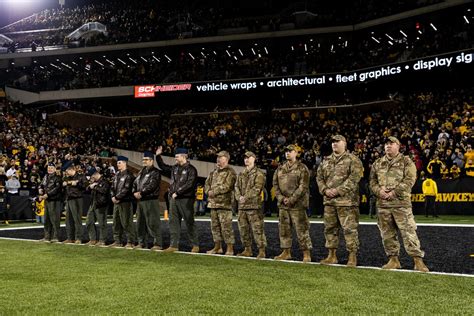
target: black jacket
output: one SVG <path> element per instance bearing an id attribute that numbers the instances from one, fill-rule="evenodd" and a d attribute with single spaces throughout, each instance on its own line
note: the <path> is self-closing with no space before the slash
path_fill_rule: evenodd
<path id="1" fill-rule="evenodd" d="M 175 192 L 177 195 L 177 199 L 184 198 L 195 198 L 195 189 L 197 181 L 197 169 L 188 162 L 182 166 L 176 164 L 172 166 L 165 164 L 162 159 L 160 155 L 156 155 L 156 160 L 159 167 L 163 172 L 167 176 L 171 179 L 169 190 L 169 196 L 172 196 Z"/>
<path id="2" fill-rule="evenodd" d="M 67 182 L 70 181 L 78 181 L 77 185 L 75 186 L 68 184 L 65 188 L 66 200 L 71 200 L 81 198 L 83 197 L 83 194 L 86 189 L 87 185 L 87 181 L 86 177 L 82 174 L 76 173 L 75 175 L 71 177 L 67 176 L 63 180 Z"/>
<path id="3" fill-rule="evenodd" d="M 161 177 L 160 173 L 158 169 L 152 166 L 151 168 L 144 167 L 140 172 L 133 184 L 133 193 L 140 192 L 142 197 L 141 200 L 148 200 L 157 199 L 159 195 L 160 189 Z"/>
<path id="4" fill-rule="evenodd" d="M 94 204 L 95 202 L 95 207 L 98 208 L 106 207 L 109 202 L 110 198 L 110 186 L 107 180 L 103 177 L 102 177 L 97 181 L 97 185 L 91 190 L 91 197 Z"/>
<path id="5" fill-rule="evenodd" d="M 111 190 L 112 196 L 121 202 L 128 202 L 133 200 L 132 187 L 133 187 L 134 177 L 128 170 L 127 170 L 116 173 L 113 181 Z"/>
<path id="6" fill-rule="evenodd" d="M 62 200 L 62 181 L 61 177 L 55 174 L 46 174 L 46 175 L 43 179 L 40 185 L 40 188 L 43 189 L 44 193 L 48 195 L 47 201 L 55 201 Z"/>

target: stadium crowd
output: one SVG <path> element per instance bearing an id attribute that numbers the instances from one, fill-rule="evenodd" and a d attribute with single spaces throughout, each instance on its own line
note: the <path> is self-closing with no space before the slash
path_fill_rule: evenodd
<path id="1" fill-rule="evenodd" d="M 165 153 L 172 155 L 178 146 L 188 148 L 190 158 L 213 162 L 218 151 L 227 150 L 232 154 L 231 163 L 241 164 L 246 150 L 250 148 L 257 154 L 257 165 L 263 168 L 273 167 L 282 160 L 283 148 L 290 143 L 298 144 L 302 160 L 311 168 L 316 168 L 330 149 L 330 140 L 327 136 L 338 133 L 347 134 L 350 130 L 352 135 L 348 139 L 348 148 L 361 159 L 367 173 L 372 162 L 383 153 L 382 140 L 389 135 L 398 137 L 402 143 L 402 152 L 410 155 L 415 162 L 419 173 L 423 171 L 434 173 L 436 177 L 454 178 L 471 171 L 474 153 L 472 149 L 474 113 L 472 106 L 472 91 L 455 90 L 442 93 L 419 93 L 410 95 L 404 103 L 398 106 L 384 109 L 340 109 L 275 112 L 269 118 L 267 113 L 242 114 L 238 112 L 227 115 L 214 114 L 196 117 L 171 117 L 172 112 L 163 113 L 150 123 L 134 118 L 103 124 L 97 127 L 85 127 L 76 129 L 59 125 L 46 117 L 44 111 L 31 109 L 7 102 L 3 105 L 1 121 L 2 126 L 0 150 L 3 155 L 2 164 L 3 185 L 6 181 L 5 174 L 12 166 L 21 173 L 17 178 L 24 178 L 31 182 L 32 174 L 37 182 L 44 173 L 46 163 L 52 161 L 60 163 L 69 157 L 84 157 L 81 164 L 87 167 L 98 163 L 86 157 L 113 156 L 113 147 L 140 151 L 151 150 L 163 144 Z"/>
<path id="2" fill-rule="evenodd" d="M 16 41 L 8 47 L 13 51 L 18 48 L 31 47 L 35 50 L 43 47 L 68 44 L 66 37 L 72 31 L 89 22 L 99 22 L 107 25 L 107 36 L 100 35 L 87 42 L 87 46 L 96 45 L 153 41 L 179 38 L 217 35 L 219 30 L 229 28 L 238 29 L 240 33 L 267 31 L 279 31 L 281 24 L 289 23 L 297 28 L 315 27 L 351 24 L 392 14 L 440 2 L 436 0 L 416 1 L 395 0 L 382 4 L 376 1 L 364 1 L 363 5 L 350 1 L 340 3 L 294 4 L 288 1 L 269 1 L 259 4 L 251 3 L 235 5 L 230 2 L 225 4 L 214 1 L 199 2 L 195 1 L 188 1 L 178 4 L 153 1 L 141 1 L 136 3 L 122 0 L 108 2 L 92 0 L 76 1 L 61 7 L 46 9 L 11 25 L 0 28 L 0 34 L 6 34 Z M 303 21 L 298 21 L 294 12 L 307 12 L 306 17 Z M 344 10 L 345 14 L 334 14 L 336 7 L 338 11 Z M 36 34 L 27 31 L 44 30 Z"/>

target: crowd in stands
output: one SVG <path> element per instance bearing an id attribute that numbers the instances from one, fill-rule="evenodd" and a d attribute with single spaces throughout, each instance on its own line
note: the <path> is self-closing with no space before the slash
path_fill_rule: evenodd
<path id="1" fill-rule="evenodd" d="M 178 147 L 188 148 L 191 159 L 214 162 L 219 151 L 226 150 L 231 152 L 231 164 L 242 165 L 245 152 L 250 149 L 257 154 L 257 165 L 271 173 L 284 158 L 284 148 L 289 144 L 296 144 L 302 161 L 312 170 L 312 177 L 324 157 L 331 152 L 330 134 L 344 134 L 348 139 L 348 149 L 361 158 L 364 166 L 364 178 L 368 177 L 372 163 L 383 154 L 385 138 L 391 135 L 398 137 L 402 143 L 401 152 L 410 156 L 415 163 L 420 178 L 430 175 L 433 179 L 456 179 L 460 177 L 474 177 L 474 92 L 472 88 L 467 90 L 454 90 L 441 93 L 419 92 L 408 96 L 404 103 L 394 107 L 311 110 L 245 114 L 238 111 L 228 114 L 213 114 L 194 117 L 189 116 L 171 117 L 172 112 L 165 112 L 151 120 L 136 118 L 105 123 L 99 126 L 74 128 L 58 124 L 42 111 L 5 101 L 0 101 L 0 200 L 8 205 L 9 199 L 23 191 L 34 197 L 49 162 L 54 162 L 59 170 L 66 160 L 73 160 L 77 166 L 77 171 L 87 174 L 100 168 L 108 178 L 115 173 L 114 162 L 107 158 L 115 155 L 113 147 L 137 151 L 154 150 L 162 144 L 165 154 L 172 156 Z M 1 217 L 6 220 L 4 211 L 0 210 Z"/>
<path id="2" fill-rule="evenodd" d="M 154 41 L 190 37 L 210 36 L 219 34 L 219 30 L 230 28 L 237 29 L 241 33 L 268 31 L 279 31 L 282 24 L 290 24 L 292 28 L 300 28 L 342 25 L 347 25 L 393 14 L 443 1 L 437 0 L 415 1 L 402 0 L 378 1 L 347 1 L 294 3 L 290 1 L 264 1 L 256 3 L 251 1 L 231 1 L 224 3 L 217 1 L 187 1 L 177 4 L 149 0 L 134 2 L 124 0 L 106 1 L 88 0 L 90 1 L 72 1 L 61 7 L 46 9 L 9 26 L 0 28 L 0 33 L 10 36 L 15 42 L 8 47 L 12 51 L 18 48 L 30 47 L 35 49 L 41 49 L 46 46 L 65 45 L 70 44 L 66 37 L 71 32 L 88 22 L 99 22 L 107 26 L 107 36 L 101 35 L 80 44 L 89 46 L 96 45 Z M 299 12 L 306 17 L 297 19 L 295 12 Z M 42 30 L 36 33 L 27 31 Z"/>
<path id="3" fill-rule="evenodd" d="M 442 53 L 471 48 L 474 42 L 473 28 L 467 24 L 438 25 L 439 31 L 427 27 L 420 39 L 394 41 L 392 45 L 380 45 L 368 36 L 358 40 L 334 36 L 329 39 L 324 37 L 307 37 L 283 39 L 265 40 L 249 43 L 232 44 L 233 46 L 214 44 L 204 48 L 194 46 L 178 48 L 158 49 L 153 54 L 134 52 L 108 56 L 96 55 L 79 56 L 72 61 L 62 61 L 40 60 L 29 67 L 13 68 L 1 70 L 4 78 L 11 77 L 7 83 L 20 88 L 32 91 L 105 87 L 126 85 L 232 79 L 300 75 L 348 71 Z"/>
<path id="4" fill-rule="evenodd" d="M 474 155 L 474 121 L 473 94 L 472 90 L 456 90 L 440 93 L 418 93 L 411 95 L 399 106 L 381 109 L 364 108 L 295 111 L 246 115 L 238 112 L 228 115 L 213 114 L 208 116 L 174 118 L 167 112 L 149 122 L 136 118 L 103 124 L 97 127 L 72 128 L 56 124 L 37 110 L 29 110 L 19 105 L 8 103 L 3 106 L 1 119 L 0 150 L 3 156 L 1 173 L 5 184 L 7 171 L 13 166 L 19 173 L 19 179 L 38 180 L 37 174 L 42 175 L 47 161 L 55 160 L 59 164 L 66 159 L 83 159 L 84 166 L 96 164 L 93 157 L 114 155 L 111 147 L 142 151 L 152 150 L 163 144 L 165 153 L 172 155 L 177 147 L 187 147 L 190 152 L 190 158 L 213 162 L 218 151 L 227 150 L 232 154 L 231 163 L 241 165 L 246 150 L 250 149 L 257 154 L 259 167 L 272 169 L 282 160 L 285 146 L 295 142 L 301 149 L 301 159 L 313 170 L 330 151 L 330 135 L 340 133 L 348 136 L 348 148 L 362 159 L 367 174 L 372 162 L 383 153 L 384 139 L 391 134 L 401 140 L 403 153 L 410 155 L 415 162 L 418 172 L 430 173 L 437 177 L 454 178 L 473 171 Z"/>

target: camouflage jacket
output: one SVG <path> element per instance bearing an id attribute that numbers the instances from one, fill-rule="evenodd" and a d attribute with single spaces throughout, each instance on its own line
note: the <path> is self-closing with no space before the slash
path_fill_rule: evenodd
<path id="1" fill-rule="evenodd" d="M 234 188 L 236 180 L 236 173 L 234 169 L 229 166 L 223 169 L 216 169 L 211 172 L 205 183 L 205 188 L 204 190 L 208 197 L 208 207 L 212 209 L 225 209 L 232 210 L 232 201 Z M 212 197 L 209 196 L 209 191 L 213 192 L 214 196 Z"/>
<path id="2" fill-rule="evenodd" d="M 288 161 L 278 167 L 273 176 L 273 186 L 275 190 L 275 194 L 278 204 L 278 209 L 289 210 L 306 210 L 309 205 L 309 170 L 302 162 L 296 161 L 293 165 Z M 284 205 L 283 200 L 285 198 L 289 198 L 289 205 Z"/>
<path id="3" fill-rule="evenodd" d="M 359 194 L 359 183 L 363 173 L 363 167 L 362 163 L 358 157 L 346 151 L 345 153 L 338 157 L 336 155 L 332 154 L 326 157 L 320 165 L 317 171 L 317 178 L 316 178 L 320 193 L 324 198 L 324 205 L 339 206 L 358 206 L 360 201 Z M 325 190 L 334 188 L 337 189 L 338 195 L 333 198 L 329 198 L 324 194 Z"/>
<path id="4" fill-rule="evenodd" d="M 251 209 L 261 209 L 262 205 L 262 198 L 261 194 L 265 184 L 265 176 L 263 172 L 256 167 L 255 167 L 250 170 L 246 169 L 242 172 L 238 176 L 235 188 L 235 198 L 238 203 L 238 210 Z M 246 202 L 240 203 L 239 199 L 242 195 L 245 199 Z"/>
<path id="5" fill-rule="evenodd" d="M 370 188 L 377 198 L 377 207 L 411 207 L 411 190 L 416 181 L 416 169 L 415 165 L 409 157 L 399 154 L 397 156 L 390 160 L 386 155 L 383 157 L 376 160 L 373 165 L 370 174 Z M 396 198 L 392 200 L 382 200 L 380 197 L 380 192 L 382 185 L 388 190 L 392 190 L 396 193 Z"/>

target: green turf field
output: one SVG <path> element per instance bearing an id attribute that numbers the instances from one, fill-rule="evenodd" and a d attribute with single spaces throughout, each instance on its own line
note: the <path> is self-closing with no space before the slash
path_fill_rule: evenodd
<path id="1" fill-rule="evenodd" d="M 474 309 L 472 297 L 474 278 L 373 270 L 340 268 L 269 261 L 245 260 L 226 257 L 197 256 L 181 254 L 166 254 L 147 251 L 86 247 L 19 241 L 0 240 L 1 275 L 0 290 L 0 315 L 17 314 L 145 314 L 313 314 L 317 313 L 344 314 L 471 314 Z"/>

